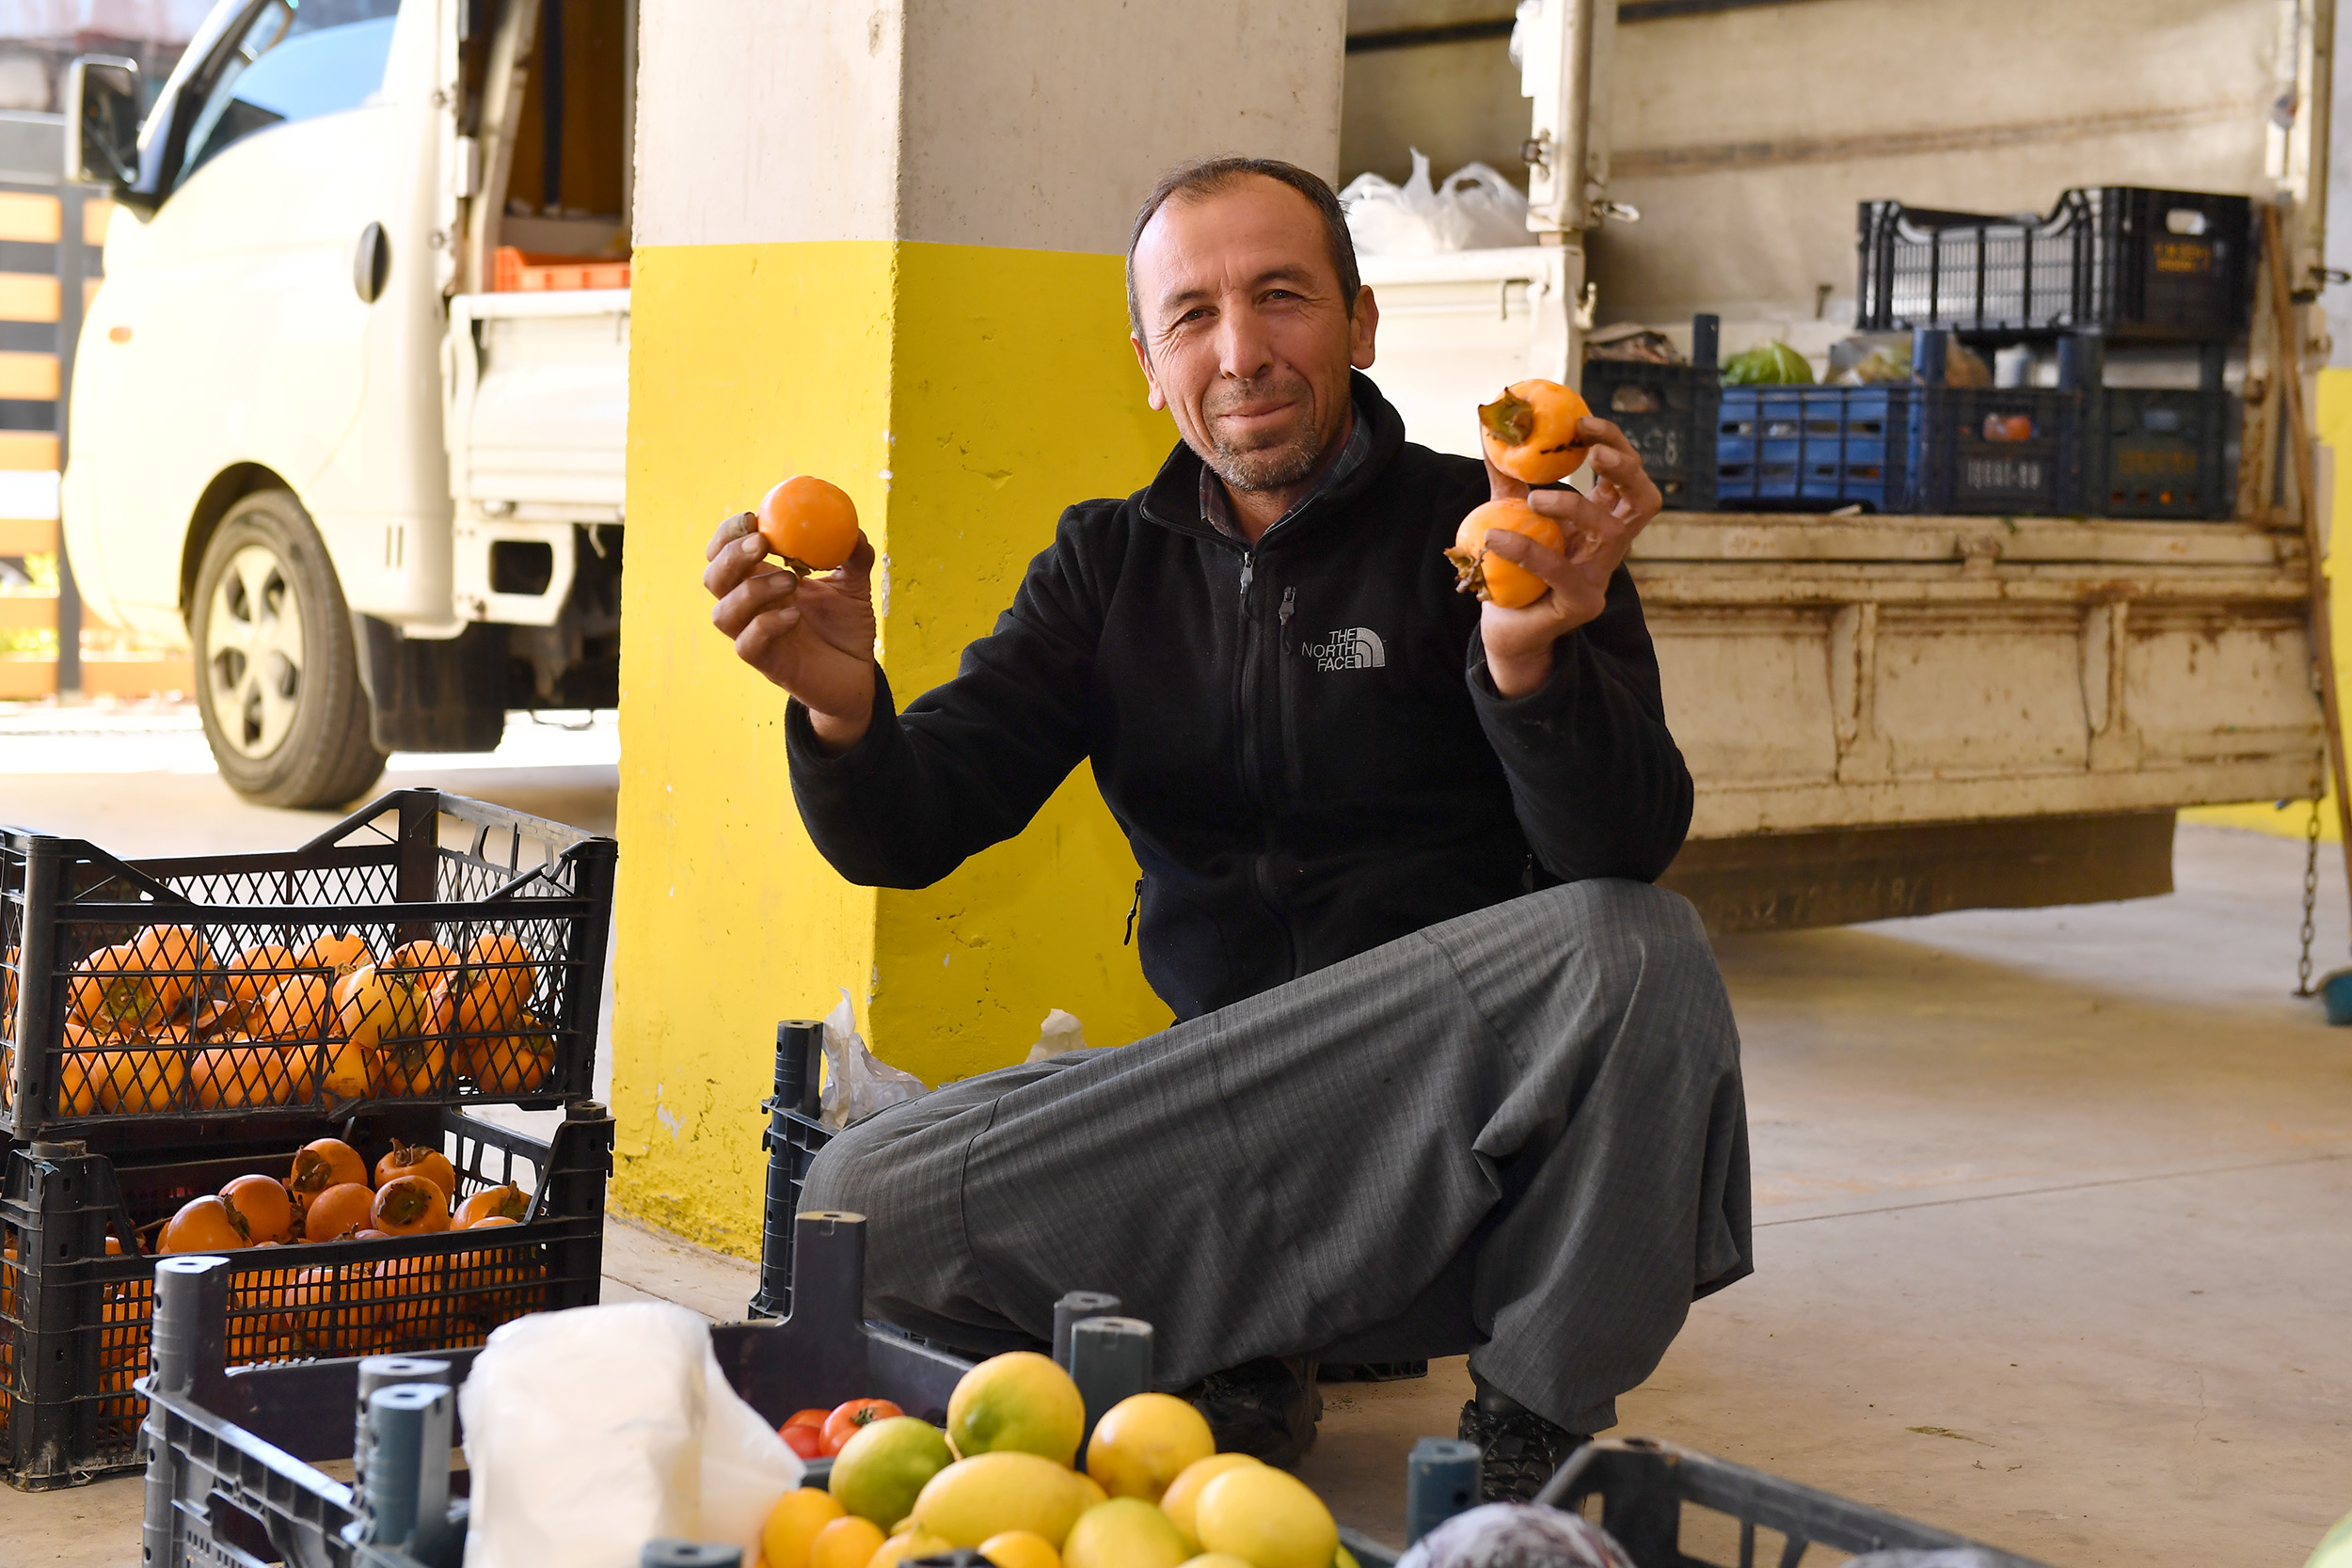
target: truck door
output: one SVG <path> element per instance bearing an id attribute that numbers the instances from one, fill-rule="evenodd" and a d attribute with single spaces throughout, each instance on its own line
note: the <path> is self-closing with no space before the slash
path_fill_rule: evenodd
<path id="1" fill-rule="evenodd" d="M 123 599 L 156 607 L 178 602 L 179 540 L 195 499 L 228 463 L 261 463 L 298 490 L 322 467 L 356 421 L 363 383 L 363 344 L 371 309 L 364 283 L 390 257 L 364 255 L 371 225 L 385 221 L 405 150 L 404 111 L 383 93 L 401 0 L 246 0 L 195 69 L 181 75 L 155 128 L 166 137 L 163 200 L 142 223 L 118 225 L 112 236 L 122 265 L 96 304 L 80 362 L 77 404 L 106 411 L 76 428 L 75 467 L 86 467 L 108 576 Z M 434 8 L 425 5 L 410 25 L 429 29 Z"/>

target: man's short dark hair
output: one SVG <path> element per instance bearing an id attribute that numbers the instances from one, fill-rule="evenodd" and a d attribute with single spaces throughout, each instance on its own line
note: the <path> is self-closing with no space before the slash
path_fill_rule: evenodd
<path id="1" fill-rule="evenodd" d="M 1336 272 L 1344 307 L 1351 317 L 1361 283 L 1355 251 L 1341 201 L 1328 184 L 1314 173 L 1281 160 L 1229 156 L 1198 159 L 1171 169 L 1161 177 L 1136 214 L 1127 248 L 1125 273 L 1131 328 L 1140 340 L 1143 334 L 1134 264 L 1135 251 L 1146 228 L 1163 206 L 1172 200 L 1192 201 L 1223 193 L 1253 176 L 1270 179 L 1295 189 L 1315 206 L 1323 220 L 1329 257 Z"/>

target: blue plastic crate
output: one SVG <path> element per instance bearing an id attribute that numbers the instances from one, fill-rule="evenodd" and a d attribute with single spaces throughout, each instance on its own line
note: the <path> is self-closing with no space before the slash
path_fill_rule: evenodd
<path id="1" fill-rule="evenodd" d="M 1740 510 L 1825 510 L 1857 503 L 1878 513 L 1911 511 L 1916 448 L 1915 413 L 1923 389 L 1900 383 L 1865 386 L 1729 387 L 1723 389 L 1716 445 L 1718 505 Z"/>

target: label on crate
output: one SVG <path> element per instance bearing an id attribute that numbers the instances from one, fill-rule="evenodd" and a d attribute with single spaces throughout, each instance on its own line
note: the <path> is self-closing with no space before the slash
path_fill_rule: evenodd
<path id="1" fill-rule="evenodd" d="M 1995 493 L 2041 496 L 2049 485 L 2047 463 L 2038 457 L 2017 456 L 1963 456 L 1959 468 L 1960 490 L 1965 496 Z"/>
<path id="2" fill-rule="evenodd" d="M 2118 449 L 2115 454 L 2115 470 L 2118 478 L 2194 479 L 2201 467 L 2197 452 L 2174 449 L 2125 448 Z"/>
<path id="3" fill-rule="evenodd" d="M 2205 274 L 2213 269 L 2213 255 L 2211 244 L 2201 240 L 2159 239 L 2153 243 L 2153 254 L 2155 270 L 2161 273 L 2185 274 Z"/>

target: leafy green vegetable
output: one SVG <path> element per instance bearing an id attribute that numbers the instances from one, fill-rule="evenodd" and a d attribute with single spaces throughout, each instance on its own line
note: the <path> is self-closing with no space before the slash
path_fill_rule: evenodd
<path id="1" fill-rule="evenodd" d="M 1774 340 L 1735 356 L 1725 362 L 1722 380 L 1727 385 L 1808 385 L 1815 380 L 1809 362 L 1788 344 Z"/>

